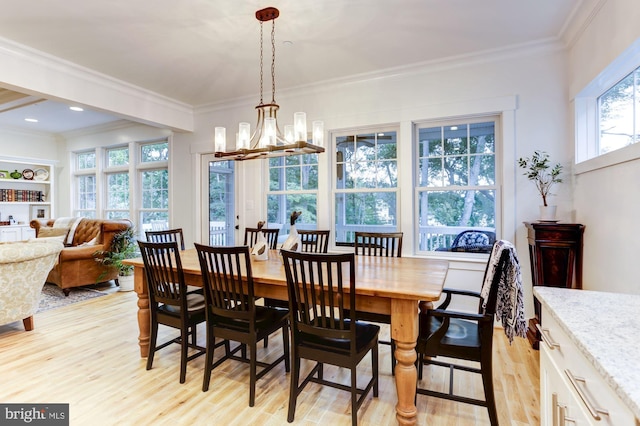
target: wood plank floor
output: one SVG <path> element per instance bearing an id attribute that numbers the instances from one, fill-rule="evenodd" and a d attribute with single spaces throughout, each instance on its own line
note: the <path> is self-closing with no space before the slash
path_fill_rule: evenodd
<path id="1" fill-rule="evenodd" d="M 21 322 L 0 326 L 0 403 L 70 403 L 70 425 L 285 425 L 287 415 L 289 380 L 282 364 L 258 381 L 255 407 L 248 407 L 248 364 L 228 361 L 213 371 L 209 392 L 202 392 L 204 357 L 189 362 L 186 383 L 179 384 L 179 348 L 176 344 L 157 353 L 152 371 L 145 371 L 145 360 L 139 357 L 137 322 L 137 298 L 134 292 L 113 292 L 109 295 L 35 315 L 35 331 L 25 332 Z M 510 346 L 501 330 L 496 330 L 494 344 L 494 384 L 501 425 L 539 425 L 539 375 L 538 352 L 532 350 L 525 339 L 518 339 Z M 350 425 L 350 399 L 348 393 L 310 383 L 299 398 L 294 425 Z M 489 425 L 487 409 L 418 395 L 419 425 L 446 426 Z M 389 346 L 380 345 L 380 396 L 374 399 L 370 396 L 358 412 L 360 425 L 395 425 L 395 389 L 390 370 Z M 473 396 L 482 397 L 481 379 L 477 376 L 469 377 L 459 374 L 456 384 Z M 281 336 L 273 335 L 267 349 L 260 349 L 260 357 L 275 357 L 281 348 Z M 424 382 L 447 384 L 444 370 L 425 370 Z M 328 366 L 324 376 L 348 382 L 348 372 Z M 364 380 L 371 370 L 368 356 L 361 366 L 360 377 Z M 173 330 L 161 327 L 160 340 L 174 334 Z M 201 328 L 198 339 L 203 341 L 205 332 Z M 381 334 L 389 336 L 387 326 Z"/>

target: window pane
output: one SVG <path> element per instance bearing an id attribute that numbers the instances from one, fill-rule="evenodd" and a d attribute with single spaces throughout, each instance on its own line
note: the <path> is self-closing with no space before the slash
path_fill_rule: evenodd
<path id="1" fill-rule="evenodd" d="M 297 229 L 317 229 L 317 193 L 303 193 L 301 194 L 271 194 L 267 196 L 267 202 L 268 206 L 267 215 L 267 227 L 274 227 L 281 226 L 279 236 L 279 241 L 283 242 L 289 234 L 290 224 L 290 216 L 292 211 L 302 211 L 301 215 L 296 222 Z"/>
<path id="2" fill-rule="evenodd" d="M 96 208 L 96 179 L 94 175 L 87 176 L 78 176 L 78 208 L 81 210 L 90 210 Z"/>
<path id="3" fill-rule="evenodd" d="M 160 170 L 142 171 L 142 207 L 146 209 L 168 209 L 168 170 L 164 169 Z"/>
<path id="4" fill-rule="evenodd" d="M 77 164 L 77 169 L 79 170 L 94 169 L 96 166 L 95 162 L 96 160 L 96 155 L 94 151 L 81 153 L 76 154 Z"/>
<path id="5" fill-rule="evenodd" d="M 384 232 L 393 232 L 397 230 L 396 216 L 397 206 L 395 192 L 369 192 L 365 193 L 338 193 L 335 198 L 336 214 L 335 220 L 336 230 L 336 242 L 342 242 L 349 243 L 354 241 L 353 237 L 355 231 Z"/>
<path id="6" fill-rule="evenodd" d="M 127 165 L 129 164 L 129 151 L 127 147 L 123 147 L 121 148 L 116 148 L 107 150 L 107 166 L 109 167 Z"/>
<path id="7" fill-rule="evenodd" d="M 634 108 L 635 100 L 634 73 L 632 73 L 614 86 L 599 98 L 599 128 L 600 132 L 599 147 L 599 153 L 603 154 L 623 147 L 635 142 L 634 127 Z"/>
<path id="8" fill-rule="evenodd" d="M 128 173 L 119 173 L 117 174 L 109 174 L 107 177 L 107 209 L 112 209 L 129 210 L 129 177 Z"/>
<path id="9" fill-rule="evenodd" d="M 168 142 L 161 142 L 159 143 L 147 144 L 141 145 L 141 162 L 168 161 Z"/>

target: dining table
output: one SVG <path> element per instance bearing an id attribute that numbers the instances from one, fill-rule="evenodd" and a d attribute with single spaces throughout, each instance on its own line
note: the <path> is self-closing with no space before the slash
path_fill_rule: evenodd
<path id="1" fill-rule="evenodd" d="M 417 409 L 415 403 L 417 377 L 416 354 L 415 350 L 418 334 L 418 322 L 419 304 L 428 304 L 440 298 L 449 267 L 448 260 L 410 257 L 393 257 L 355 256 L 356 280 L 356 307 L 358 311 L 390 315 L 391 319 L 390 329 L 391 337 L 396 343 L 395 355 L 397 362 L 394 372 L 397 395 L 396 418 L 400 425 L 414 425 L 417 421 Z M 268 260 L 251 259 L 251 265 L 255 297 L 288 300 L 287 284 L 282 258 L 277 250 L 270 250 Z M 150 324 L 149 299 L 145 276 L 144 265 L 142 258 L 124 260 L 123 263 L 134 266 L 134 285 L 137 296 L 140 356 L 147 357 L 149 348 Z M 180 252 L 180 256 L 186 284 L 194 286 L 202 286 L 202 276 L 196 249 L 188 249 Z"/>

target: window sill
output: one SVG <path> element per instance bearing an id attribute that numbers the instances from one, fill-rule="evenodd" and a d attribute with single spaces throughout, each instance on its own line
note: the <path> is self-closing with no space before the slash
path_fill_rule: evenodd
<path id="1" fill-rule="evenodd" d="M 576 164 L 575 167 L 575 173 L 576 175 L 592 171 L 609 167 L 626 162 L 635 160 L 640 158 L 640 143 L 635 143 L 622 148 L 599 156 Z"/>

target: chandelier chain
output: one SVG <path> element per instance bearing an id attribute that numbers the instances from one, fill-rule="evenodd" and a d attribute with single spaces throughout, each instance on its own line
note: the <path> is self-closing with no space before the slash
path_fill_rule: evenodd
<path id="1" fill-rule="evenodd" d="M 272 98 L 271 103 L 275 105 L 275 86 L 276 88 L 275 81 L 275 19 L 273 19 L 272 22 L 271 43 L 272 45 L 272 62 L 271 66 L 272 86 Z"/>
<path id="2" fill-rule="evenodd" d="M 260 100 L 259 105 L 263 105 L 263 23 L 264 22 L 260 21 Z"/>

